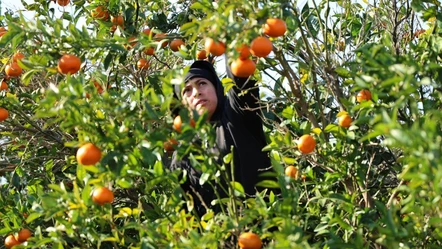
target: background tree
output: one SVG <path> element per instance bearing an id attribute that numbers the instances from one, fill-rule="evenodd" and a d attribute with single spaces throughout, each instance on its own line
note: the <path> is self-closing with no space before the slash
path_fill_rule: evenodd
<path id="1" fill-rule="evenodd" d="M 2 177 L 0 204 L 0 236 L 5 236 L 5 247 L 40 248 L 392 248 L 439 248 L 441 244 L 441 103 L 441 35 L 442 19 L 439 2 L 426 1 L 372 1 L 361 3 L 325 0 L 304 4 L 293 1 L 166 1 L 40 0 L 30 4 L 23 2 L 25 9 L 35 11 L 36 18 L 28 21 L 19 13 L 7 13 L 0 18 L 1 89 L 0 94 L 0 173 Z M 180 110 L 181 123 L 174 120 L 179 103 L 173 98 L 173 85 L 181 83 L 190 63 L 197 59 L 207 59 L 215 64 L 226 90 L 236 85 L 224 75 L 227 64 L 236 75 L 255 77 L 264 95 L 258 100 L 268 139 L 267 148 L 279 181 L 264 181 L 259 184 L 269 189 L 251 198 L 244 198 L 242 186 L 234 182 L 229 186 L 230 199 L 216 201 L 222 205 L 222 212 L 198 217 L 193 213 L 193 201 L 180 189 L 181 173 L 166 170 L 171 150 L 178 150 L 179 154 L 189 153 L 193 164 L 204 172 L 201 184 L 229 174 L 211 160 L 210 148 L 214 142 L 213 130 L 202 115 L 191 120 L 188 111 Z M 207 143 L 197 144 L 192 140 L 196 135 Z M 279 197 L 273 194 L 274 188 L 282 189 Z M 223 160 L 228 165 L 232 155 L 227 155 Z"/>

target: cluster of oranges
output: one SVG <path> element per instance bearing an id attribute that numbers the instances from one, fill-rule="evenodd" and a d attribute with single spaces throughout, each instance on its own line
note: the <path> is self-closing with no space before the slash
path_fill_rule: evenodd
<path id="1" fill-rule="evenodd" d="M 78 163 L 85 166 L 91 166 L 96 164 L 100 161 L 102 157 L 102 153 L 100 149 L 95 145 L 91 143 L 86 143 L 77 150 L 76 157 Z M 93 202 L 99 205 L 103 205 L 107 203 L 112 203 L 114 199 L 114 195 L 112 191 L 105 187 L 100 187 L 95 189 L 92 194 L 92 198 Z"/>
<path id="2" fill-rule="evenodd" d="M 32 236 L 32 232 L 28 229 L 26 228 L 22 228 L 16 236 L 12 235 L 7 236 L 4 242 L 6 248 L 12 248 L 15 246 L 19 245 L 24 242 L 26 241 Z"/>
<path id="3" fill-rule="evenodd" d="M 17 77 L 21 75 L 23 71 L 21 67 L 19 66 L 18 61 L 20 61 L 25 58 L 24 54 L 20 52 L 16 52 L 12 57 L 11 62 L 5 66 L 5 73 L 6 77 L 4 78 L 0 84 L 0 91 L 7 91 L 9 88 L 7 81 L 8 80 L 13 77 Z M 5 120 L 9 117 L 9 111 L 4 108 L 0 107 L 0 122 L 1 122 Z M 0 37 L 8 31 L 2 27 L 0 30 Z"/>
<path id="4" fill-rule="evenodd" d="M 351 117 L 348 113 L 345 113 L 341 115 L 338 115 L 338 122 L 339 126 L 345 128 L 349 128 L 351 125 L 353 121 Z M 359 103 L 366 101 L 368 101 L 372 99 L 372 95 L 370 91 L 366 89 L 364 89 L 359 92 L 358 93 L 356 97 L 356 101 Z"/>
<path id="5" fill-rule="evenodd" d="M 231 69 L 234 76 L 241 77 L 248 77 L 254 73 L 256 69 L 255 62 L 249 57 L 252 55 L 259 57 L 266 57 L 273 51 L 273 42 L 267 37 L 276 38 L 284 35 L 287 30 L 286 24 L 284 20 L 277 18 L 268 18 L 263 27 L 263 31 L 264 35 L 259 36 L 252 40 L 251 45 L 243 44 L 237 48 L 239 53 L 239 57 L 231 63 Z M 226 47 L 224 43 L 220 41 L 216 41 L 211 38 L 207 38 L 205 42 L 205 50 L 215 56 L 219 56 L 225 53 Z"/>

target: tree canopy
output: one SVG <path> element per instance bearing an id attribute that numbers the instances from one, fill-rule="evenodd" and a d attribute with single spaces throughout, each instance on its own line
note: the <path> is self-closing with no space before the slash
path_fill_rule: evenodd
<path id="1" fill-rule="evenodd" d="M 0 234 L 7 248 L 145 248 L 438 248 L 442 245 L 442 131 L 441 127 L 442 67 L 442 10 L 439 1 L 409 0 L 377 1 L 278 1 L 256 0 L 143 1 L 135 0 L 35 0 L 32 4 L 22 0 L 25 10 L 35 12 L 35 18 L 27 18 L 20 12 L 7 12 L 0 17 L 0 180 Z M 268 151 L 277 181 L 264 180 L 258 184 L 266 190 L 246 198 L 242 185 L 233 181 L 228 187 L 230 198 L 213 200 L 222 206 L 222 212 L 215 213 L 211 210 L 201 217 L 195 214 L 192 198 L 179 187 L 187 173 L 167 170 L 171 151 L 190 155 L 193 165 L 204 172 L 200 184 L 215 181 L 228 172 L 214 162 L 210 149 L 215 142 L 214 130 L 204 115 L 192 117 L 186 109 L 179 111 L 180 121 L 175 121 L 176 109 L 182 104 L 174 97 L 173 86 L 180 83 L 194 60 L 207 60 L 215 65 L 226 91 L 236 85 L 224 74 L 228 66 L 236 76 L 255 78 L 262 93 L 259 109 L 268 143 L 264 150 Z M 231 164 L 232 153 L 223 158 L 225 164 Z M 193 143 L 196 136 L 206 142 L 201 144 Z"/>

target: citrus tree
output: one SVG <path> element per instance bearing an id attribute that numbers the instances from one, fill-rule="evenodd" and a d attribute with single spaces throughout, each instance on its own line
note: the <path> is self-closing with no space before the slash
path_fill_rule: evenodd
<path id="1" fill-rule="evenodd" d="M 0 17 L 0 56 L 1 60 L 0 111 L 0 232 L 6 248 L 344 248 L 439 248 L 442 242 L 441 217 L 442 174 L 441 89 L 442 18 L 440 2 L 419 0 L 369 1 L 311 1 L 307 3 L 293 1 L 237 0 L 198 1 L 36 0 L 32 4 L 22 0 L 25 9 L 34 12 L 36 17 L 28 18 L 21 13 L 8 12 Z M 203 116 L 193 116 L 174 98 L 173 85 L 181 84 L 190 64 L 196 60 L 208 60 L 216 67 L 226 91 L 236 85 L 225 75 L 227 66 L 235 76 L 255 78 L 263 96 L 258 100 L 268 144 L 264 149 L 271 159 L 276 180 L 265 180 L 258 184 L 265 190 L 247 198 L 242 187 L 237 181 L 228 186 L 229 198 L 213 200 L 222 207 L 220 213 L 210 210 L 201 217 L 196 214 L 191 196 L 180 187 L 187 173 L 168 169 L 172 151 L 190 155 L 193 165 L 203 171 L 200 184 L 216 182 L 220 175 L 229 174 L 212 160 L 210 152 L 215 140 L 214 130 Z M 231 153 L 223 159 L 228 165 L 232 157 Z M 194 137 L 200 138 L 205 143 L 195 143 Z"/>

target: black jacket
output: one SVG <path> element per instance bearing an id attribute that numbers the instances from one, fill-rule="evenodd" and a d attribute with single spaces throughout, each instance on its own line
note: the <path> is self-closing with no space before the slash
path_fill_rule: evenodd
<path id="1" fill-rule="evenodd" d="M 267 144 L 263 130 L 262 118 L 259 115 L 259 88 L 255 85 L 256 81 L 250 80 L 243 78 L 234 77 L 227 66 L 227 74 L 236 83 L 236 87 L 232 87 L 228 92 L 227 96 L 224 95 L 224 89 L 212 65 L 206 61 L 197 61 L 190 67 L 203 67 L 214 75 L 216 79 L 214 83 L 218 98 L 218 105 L 210 121 L 214 124 L 216 131 L 216 142 L 219 153 L 219 163 L 222 163 L 222 158 L 229 153 L 232 145 L 233 147 L 234 178 L 237 182 L 241 183 L 247 196 L 256 194 L 256 185 L 260 180 L 258 176 L 262 172 L 270 168 L 271 164 L 267 153 L 262 151 L 263 147 Z M 202 174 L 192 167 L 189 160 L 185 157 L 178 161 L 177 152 L 174 152 L 170 166 L 171 170 L 178 169 L 187 170 L 188 176 L 186 183 L 182 185 L 182 188 L 193 195 L 196 209 L 201 216 L 206 211 L 193 191 L 197 191 L 200 196 L 209 207 L 211 201 L 216 198 L 213 189 L 209 186 L 199 186 L 199 177 Z M 227 193 L 220 191 L 221 197 L 227 197 Z M 247 90 L 247 93 L 240 95 L 243 90 Z M 227 166 L 228 172 L 230 172 L 230 166 Z"/>

